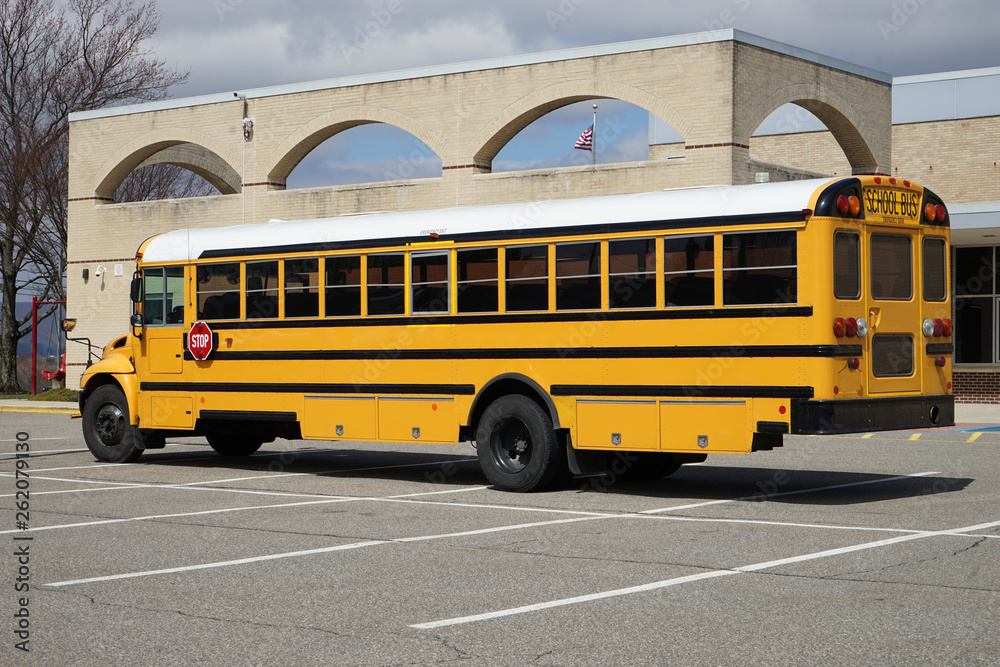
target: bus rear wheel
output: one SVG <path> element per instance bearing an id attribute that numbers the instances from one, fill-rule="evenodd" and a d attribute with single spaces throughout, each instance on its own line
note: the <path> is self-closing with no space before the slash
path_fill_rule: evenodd
<path id="1" fill-rule="evenodd" d="M 223 456 L 247 456 L 254 453 L 259 450 L 263 443 L 262 440 L 251 437 L 230 434 L 214 433 L 210 433 L 206 437 L 211 447 L 219 454 Z"/>
<path id="2" fill-rule="evenodd" d="M 130 462 L 135 460 L 144 452 L 137 444 L 137 428 L 131 425 L 128 405 L 125 395 L 117 386 L 105 385 L 96 389 L 86 402 L 83 412 L 83 435 L 88 448 L 98 460 L 108 462 Z"/>
<path id="3" fill-rule="evenodd" d="M 552 483 L 565 466 L 564 456 L 549 416 L 537 403 L 522 395 L 510 395 L 498 399 L 487 408 L 480 421 L 477 431 L 477 451 L 481 469 L 488 479 L 498 489 L 517 492 L 528 492 L 542 489 Z"/>

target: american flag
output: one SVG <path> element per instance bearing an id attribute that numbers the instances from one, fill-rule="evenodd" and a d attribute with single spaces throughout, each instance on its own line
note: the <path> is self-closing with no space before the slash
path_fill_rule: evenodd
<path id="1" fill-rule="evenodd" d="M 594 127 L 592 125 L 583 132 L 577 141 L 574 148 L 578 149 L 591 151 L 593 143 L 593 133 Z"/>

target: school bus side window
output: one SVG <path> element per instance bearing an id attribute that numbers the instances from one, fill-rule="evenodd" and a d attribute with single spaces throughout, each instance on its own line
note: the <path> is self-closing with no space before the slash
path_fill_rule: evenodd
<path id="1" fill-rule="evenodd" d="M 544 245 L 529 246 L 509 247 L 505 250 L 506 264 L 506 308 L 507 312 L 522 311 L 548 311 L 548 247 Z"/>
<path id="2" fill-rule="evenodd" d="M 609 304 L 611 309 L 624 308 L 650 308 L 656 306 L 656 273 L 655 238 L 614 240 L 609 242 Z"/>
<path id="3" fill-rule="evenodd" d="M 143 307 L 143 318 L 145 326 L 179 325 L 183 323 L 184 315 L 184 284 L 182 267 L 146 268 L 143 273 L 144 286 Z"/>
<path id="4" fill-rule="evenodd" d="M 457 285 L 457 309 L 459 313 L 494 313 L 498 311 L 499 300 L 498 261 L 498 248 L 475 248 L 457 251 L 458 276 Z"/>
<path id="5" fill-rule="evenodd" d="M 285 260 L 284 271 L 285 301 L 285 318 L 319 317 L 319 260 L 315 258 Z"/>
<path id="6" fill-rule="evenodd" d="M 556 310 L 601 309 L 601 250 L 599 242 L 556 244 Z"/>
<path id="7" fill-rule="evenodd" d="M 278 318 L 278 261 L 264 261 L 262 262 L 247 262 L 246 267 L 246 319 L 252 319 Z"/>
<path id="8" fill-rule="evenodd" d="M 664 262 L 665 300 L 667 307 L 704 306 L 714 305 L 715 291 L 714 236 L 710 235 L 683 237 L 665 237 L 664 242 Z"/>
<path id="9" fill-rule="evenodd" d="M 449 261 L 450 255 L 449 251 L 432 251 L 428 252 L 412 252 L 411 257 L 411 313 L 447 313 L 450 309 L 449 295 L 448 291 L 450 272 Z"/>
<path id="10" fill-rule="evenodd" d="M 197 297 L 197 319 L 202 320 L 234 320 L 240 318 L 240 264 L 236 262 L 200 265 L 196 267 Z"/>
<path id="11" fill-rule="evenodd" d="M 723 255 L 724 305 L 751 305 L 789 303 L 797 303 L 797 260 L 795 231 L 779 231 L 723 234 Z"/>
<path id="12" fill-rule="evenodd" d="M 849 231 L 837 231 L 834 235 L 834 296 L 839 299 L 858 299 L 861 294 L 860 254 L 860 237 L 858 233 Z"/>
<path id="13" fill-rule="evenodd" d="M 401 253 L 367 255 L 367 289 L 368 315 L 404 315 L 405 297 L 405 256 Z"/>
<path id="14" fill-rule="evenodd" d="M 948 297 L 946 264 L 947 246 L 943 238 L 924 238 L 923 243 L 923 296 L 926 301 L 945 301 Z"/>
<path id="15" fill-rule="evenodd" d="M 361 259 L 359 255 L 329 257 L 325 259 L 326 290 L 325 305 L 325 315 L 328 317 L 361 316 Z"/>

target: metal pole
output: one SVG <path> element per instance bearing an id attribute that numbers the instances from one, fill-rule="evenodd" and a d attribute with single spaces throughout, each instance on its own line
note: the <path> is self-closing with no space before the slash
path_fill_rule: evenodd
<path id="1" fill-rule="evenodd" d="M 31 366 L 31 395 L 36 395 L 37 356 L 37 310 L 38 304 L 37 295 L 32 295 L 32 321 Z"/>
<path id="2" fill-rule="evenodd" d="M 592 105 L 594 110 L 593 112 L 592 139 L 592 155 L 594 168 L 596 168 L 597 149 L 597 125 L 596 125 L 598 105 L 596 103 Z"/>

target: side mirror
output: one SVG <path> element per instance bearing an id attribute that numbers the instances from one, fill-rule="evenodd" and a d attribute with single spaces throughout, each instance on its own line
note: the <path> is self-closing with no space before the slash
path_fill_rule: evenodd
<path id="1" fill-rule="evenodd" d="M 142 279 L 138 277 L 132 279 L 130 286 L 130 298 L 133 303 L 139 303 L 142 298 Z"/>
<path id="2" fill-rule="evenodd" d="M 131 315 L 130 319 L 130 323 L 133 328 L 138 327 L 143 327 L 143 319 L 141 313 L 136 313 Z"/>

